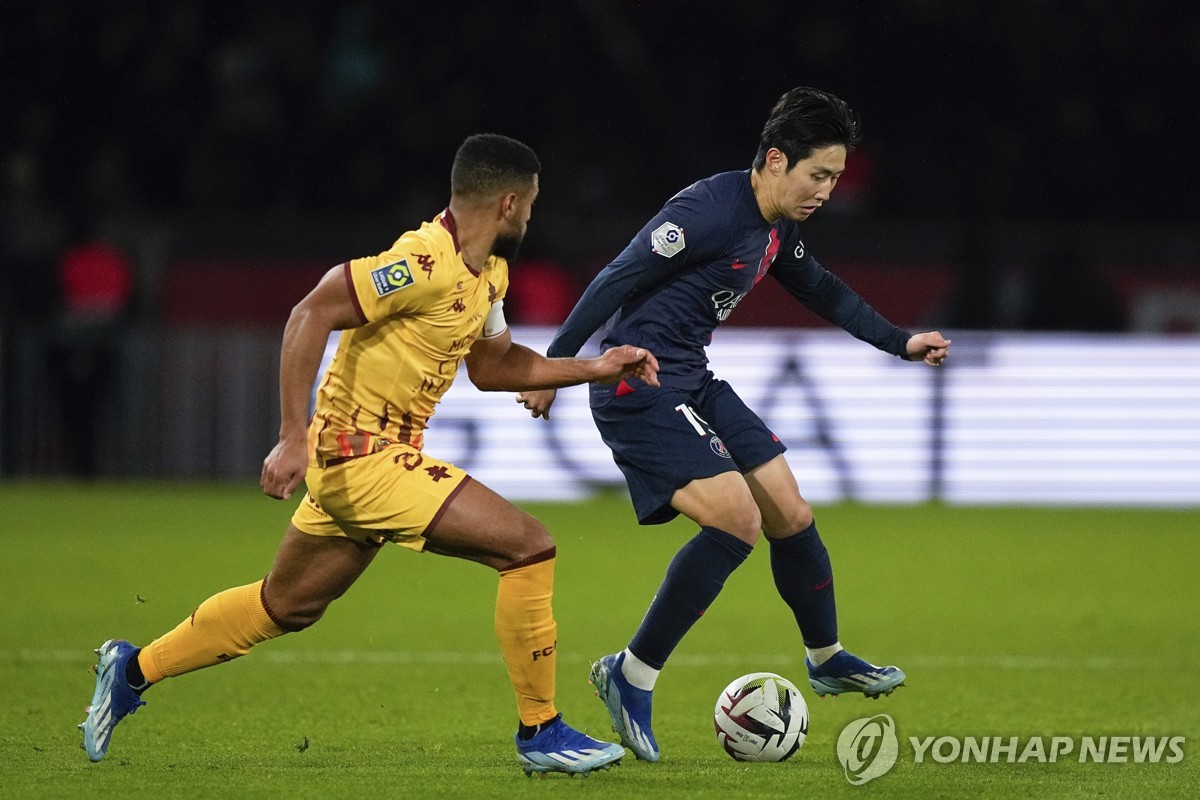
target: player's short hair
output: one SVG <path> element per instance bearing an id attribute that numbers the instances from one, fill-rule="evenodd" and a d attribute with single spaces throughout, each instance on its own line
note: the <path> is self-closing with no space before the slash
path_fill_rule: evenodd
<path id="1" fill-rule="evenodd" d="M 843 100 L 829 93 L 809 87 L 797 87 L 784 94 L 773 107 L 761 133 L 759 146 L 753 165 L 754 170 L 760 170 L 765 164 L 767 150 L 777 148 L 787 156 L 789 171 L 798 163 L 812 155 L 815 150 L 830 146 L 843 145 L 849 153 L 861 140 L 861 126 L 858 116 Z"/>
<path id="2" fill-rule="evenodd" d="M 512 190 L 523 190 L 529 187 L 541 168 L 540 162 L 532 149 L 519 141 L 499 134 L 486 133 L 469 136 L 458 149 L 452 166 L 451 177 L 451 193 L 457 196 L 485 197 Z"/>

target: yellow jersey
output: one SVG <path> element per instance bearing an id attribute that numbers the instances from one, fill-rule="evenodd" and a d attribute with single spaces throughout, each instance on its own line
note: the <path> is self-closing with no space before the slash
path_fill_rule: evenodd
<path id="1" fill-rule="evenodd" d="M 508 288 L 508 264 L 503 258 L 491 256 L 478 270 L 467 264 L 460 253 L 453 214 L 448 209 L 416 230 L 404 233 L 387 251 L 375 256 L 355 259 L 342 266 L 363 325 L 341 333 L 337 351 L 318 389 L 314 414 L 308 429 L 310 466 L 322 467 L 372 453 L 398 441 L 420 450 L 424 431 L 437 405 L 457 374 L 458 367 L 482 331 L 492 305 L 503 298 Z"/>

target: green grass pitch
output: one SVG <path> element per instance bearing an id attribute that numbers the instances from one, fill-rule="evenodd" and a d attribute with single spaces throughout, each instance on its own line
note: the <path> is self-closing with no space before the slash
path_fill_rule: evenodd
<path id="1" fill-rule="evenodd" d="M 315 628 L 265 644 L 243 660 L 165 682 L 147 693 L 148 705 L 120 725 L 104 762 L 88 763 L 76 728 L 93 688 L 91 649 L 112 636 L 143 643 L 173 626 L 216 591 L 263 576 L 292 509 L 247 487 L 119 484 L 91 485 L 0 483 L 0 580 L 4 601 L 0 609 L 0 798 L 253 797 L 759 798 L 1200 797 L 1200 714 L 1195 677 L 1200 666 L 1200 510 L 1174 511 L 835 506 L 818 509 L 818 519 L 834 560 L 843 642 L 865 658 L 905 667 L 910 685 L 878 702 L 859 697 L 817 700 L 804 680 L 803 651 L 790 614 L 775 593 L 762 543 L 674 655 L 655 692 L 655 731 L 665 756 L 658 765 L 626 760 L 619 768 L 580 779 L 523 777 L 511 743 L 516 713 L 491 624 L 495 577 L 477 565 L 389 548 Z M 604 739 L 608 720 L 585 679 L 590 660 L 626 645 L 676 548 L 692 533 L 687 523 L 640 530 L 624 498 L 615 496 L 578 504 L 528 506 L 555 534 L 559 550 L 555 605 L 559 628 L 558 704 L 572 724 Z M 736 764 L 717 745 L 710 718 L 717 694 L 734 676 L 753 671 L 777 671 L 799 684 L 812 712 L 807 743 L 783 764 Z M 945 736 L 1166 736 L 1187 736 L 1184 760 L 1175 764 L 1093 763 L 916 763 L 908 737 Z M 893 716 L 901 741 L 894 770 L 865 786 L 850 786 L 834 753 L 838 734 L 849 721 L 879 712 Z"/>

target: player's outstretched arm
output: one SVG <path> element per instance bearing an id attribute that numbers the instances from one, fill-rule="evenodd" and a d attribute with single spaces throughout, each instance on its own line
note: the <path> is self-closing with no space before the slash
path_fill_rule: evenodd
<path id="1" fill-rule="evenodd" d="M 331 331 L 360 326 L 363 322 L 345 276 L 345 265 L 330 269 L 310 293 L 293 308 L 283 334 L 280 369 L 280 390 L 281 422 L 278 442 L 264 460 L 260 481 L 263 492 L 276 499 L 289 499 L 303 478 L 307 467 L 307 425 L 309 396 Z"/>
<path id="2" fill-rule="evenodd" d="M 906 347 L 907 358 L 911 361 L 922 361 L 931 366 L 940 366 L 948 355 L 951 340 L 945 339 L 937 330 L 913 335 L 908 341 Z"/>
<path id="3" fill-rule="evenodd" d="M 626 345 L 610 349 L 598 358 L 587 359 L 569 358 L 548 358 L 522 345 L 513 342 L 509 330 L 496 336 L 475 341 L 466 359 L 468 374 L 473 384 L 483 391 L 524 391 L 559 388 L 587 382 L 614 383 L 625 378 L 637 378 L 652 386 L 658 387 L 658 362 L 648 350 Z"/>

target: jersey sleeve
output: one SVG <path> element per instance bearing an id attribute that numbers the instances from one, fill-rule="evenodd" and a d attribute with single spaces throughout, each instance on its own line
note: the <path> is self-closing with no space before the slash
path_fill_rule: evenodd
<path id="1" fill-rule="evenodd" d="M 509 266 L 505 259 L 497 258 L 494 266 L 486 272 L 485 276 L 489 283 L 490 300 L 494 302 L 505 299 L 509 286 Z"/>
<path id="2" fill-rule="evenodd" d="M 425 305 L 442 293 L 442 288 L 437 280 L 419 280 L 414 272 L 419 262 L 402 244 L 402 240 L 390 250 L 379 255 L 355 259 L 346 264 L 347 278 L 364 322 L 371 323 L 396 315 L 409 315 L 419 312 Z"/>
<path id="3" fill-rule="evenodd" d="M 842 280 L 822 266 L 808 251 L 798 237 L 793 235 L 787 241 L 770 273 L 790 294 L 815 313 L 859 339 L 893 355 L 905 358 L 907 343 L 911 333 L 896 326 L 882 316 Z"/>
<path id="4" fill-rule="evenodd" d="M 509 285 L 508 265 L 505 259 L 497 259 L 496 264 L 486 272 L 486 278 L 488 282 L 490 309 L 485 319 L 481 338 L 492 338 L 501 334 L 509 328 L 503 312 L 504 301 Z"/>
<path id="5" fill-rule="evenodd" d="M 674 275 L 694 264 L 701 264 L 715 259 L 728 246 L 729 230 L 721 224 L 724 216 L 702 197 L 684 190 L 648 221 L 622 252 L 593 279 L 547 349 L 549 357 L 575 356 L 590 337 L 624 305 L 668 281 Z"/>

